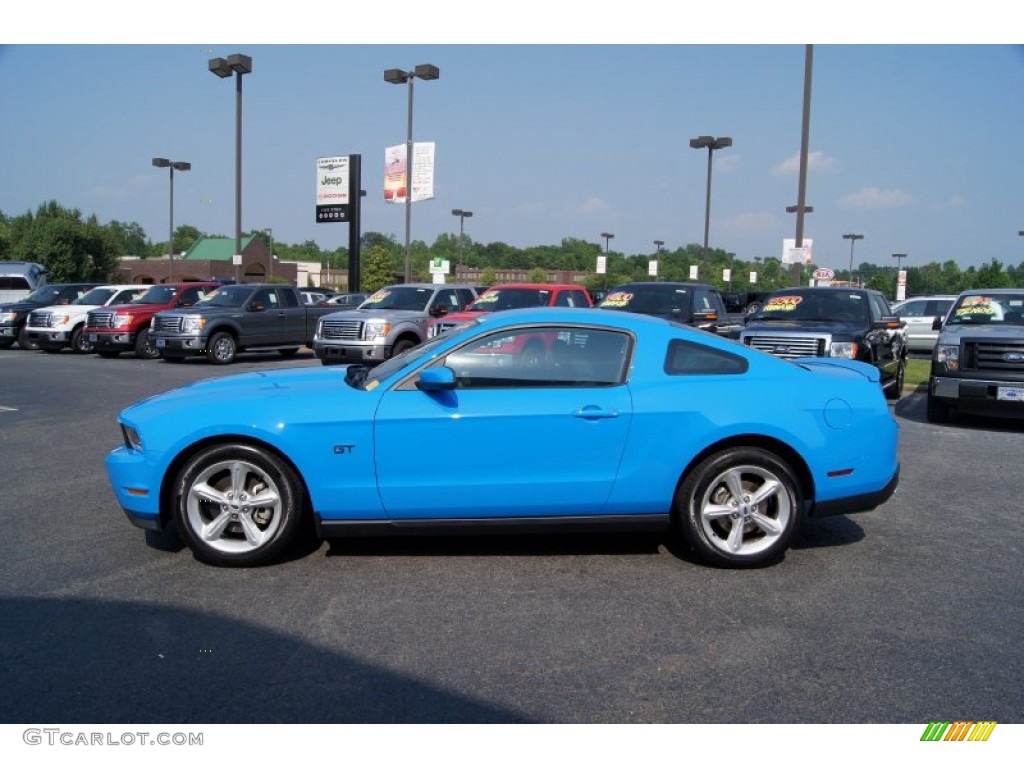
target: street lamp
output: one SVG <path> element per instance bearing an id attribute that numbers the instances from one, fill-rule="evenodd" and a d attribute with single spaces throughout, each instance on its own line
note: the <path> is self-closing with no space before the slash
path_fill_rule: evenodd
<path id="1" fill-rule="evenodd" d="M 653 242 L 656 247 L 656 255 L 659 255 L 662 249 L 662 246 L 665 244 L 663 240 L 654 240 Z"/>
<path id="2" fill-rule="evenodd" d="M 208 65 L 209 70 L 221 78 L 227 78 L 234 74 L 236 75 L 236 97 L 235 198 L 235 243 L 234 254 L 241 254 L 241 223 L 242 133 L 242 76 L 252 72 L 252 57 L 237 53 L 224 58 L 216 58 L 209 60 Z M 235 282 L 240 282 L 238 265 L 235 265 Z"/>
<path id="3" fill-rule="evenodd" d="M 715 137 L 704 135 L 689 140 L 689 147 L 697 149 L 708 148 L 708 162 L 704 237 L 702 256 L 705 261 L 707 257 L 709 234 L 711 189 L 712 171 L 712 156 L 714 150 L 730 147 L 733 143 L 731 137 Z"/>
<path id="4" fill-rule="evenodd" d="M 842 238 L 850 240 L 851 244 L 850 252 L 849 273 L 849 279 L 851 288 L 853 284 L 853 270 L 854 246 L 856 241 L 864 238 L 864 234 L 850 233 L 842 234 Z"/>
<path id="5" fill-rule="evenodd" d="M 274 259 L 273 252 L 273 241 L 272 228 L 264 228 L 264 234 L 268 237 L 269 243 L 268 277 L 273 275 L 273 263 Z"/>
<path id="6" fill-rule="evenodd" d="M 464 234 L 464 219 L 467 217 L 472 217 L 473 213 L 471 211 L 460 209 L 452 209 L 452 216 L 459 216 L 460 222 L 459 239 L 457 249 L 456 268 L 455 273 L 457 279 L 459 264 L 461 260 Z"/>
<path id="7" fill-rule="evenodd" d="M 605 239 L 606 243 L 605 247 L 605 251 L 606 257 L 609 253 L 609 243 L 610 239 L 614 238 L 616 236 L 612 233 L 604 232 L 600 234 Z"/>
<path id="8" fill-rule="evenodd" d="M 407 284 L 411 280 L 410 263 L 412 181 L 413 137 L 413 85 L 416 78 L 423 80 L 435 80 L 439 78 L 439 68 L 430 64 L 422 64 L 409 71 L 398 69 L 389 69 L 384 72 L 385 81 L 394 84 L 408 83 L 407 135 L 406 148 L 406 190 L 404 279 Z"/>
<path id="9" fill-rule="evenodd" d="M 189 171 L 191 168 L 191 163 L 182 161 L 171 161 L 165 158 L 152 158 L 152 166 L 160 168 L 169 168 L 170 186 L 170 202 L 168 256 L 168 282 L 172 281 L 173 253 L 173 235 L 174 229 L 173 225 L 174 217 L 174 171 Z"/>

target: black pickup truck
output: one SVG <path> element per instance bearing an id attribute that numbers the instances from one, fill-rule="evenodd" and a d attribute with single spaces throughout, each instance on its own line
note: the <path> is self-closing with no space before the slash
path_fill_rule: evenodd
<path id="1" fill-rule="evenodd" d="M 320 307 L 304 305 L 298 290 L 292 286 L 263 284 L 236 284 L 222 286 L 207 294 L 191 307 L 158 312 L 152 319 L 150 333 L 151 342 L 166 362 L 178 362 L 189 356 L 204 355 L 213 364 L 227 364 L 233 362 L 238 353 L 276 351 L 284 357 L 295 355 L 300 347 L 312 345 L 318 319 L 321 315 L 336 311 L 334 307 Z"/>
<path id="2" fill-rule="evenodd" d="M 835 357 L 862 361 L 878 368 L 882 387 L 889 399 L 899 399 L 904 384 L 907 350 L 904 329 L 882 293 L 873 290 L 832 287 L 808 287 L 779 290 L 769 295 L 758 312 L 749 316 L 745 326 L 736 336 L 741 343 L 785 359 L 804 357 Z"/>
<path id="3" fill-rule="evenodd" d="M 653 315 L 696 327 L 725 336 L 734 336 L 742 324 L 745 316 L 741 313 L 729 313 L 719 291 L 711 285 L 685 282 L 633 282 L 614 287 L 599 304 L 598 308 Z"/>

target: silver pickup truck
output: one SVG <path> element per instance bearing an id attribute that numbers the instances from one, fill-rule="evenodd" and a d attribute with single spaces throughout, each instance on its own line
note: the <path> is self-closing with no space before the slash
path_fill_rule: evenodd
<path id="1" fill-rule="evenodd" d="M 430 320 L 465 308 L 477 295 L 476 289 L 470 285 L 414 284 L 410 283 L 385 287 L 374 293 L 356 309 L 335 312 L 322 316 L 318 321 L 313 343 L 315 355 L 325 365 L 353 363 L 374 365 L 392 357 L 426 340 Z"/>

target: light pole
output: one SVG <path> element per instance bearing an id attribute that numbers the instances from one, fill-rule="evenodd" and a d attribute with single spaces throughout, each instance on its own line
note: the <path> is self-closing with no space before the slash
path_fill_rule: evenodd
<path id="1" fill-rule="evenodd" d="M 653 242 L 656 247 L 656 256 L 660 255 L 661 250 L 663 245 L 665 244 L 663 240 L 654 240 Z"/>
<path id="2" fill-rule="evenodd" d="M 273 263 L 274 259 L 273 252 L 273 241 L 272 228 L 264 228 L 264 234 L 268 237 L 269 243 L 268 277 L 273 277 Z"/>
<path id="3" fill-rule="evenodd" d="M 191 168 L 191 163 L 182 161 L 171 161 L 165 158 L 152 158 L 152 166 L 160 168 L 169 168 L 170 185 L 169 226 L 168 259 L 168 282 L 172 281 L 173 254 L 174 190 L 174 171 L 189 171 Z"/>
<path id="4" fill-rule="evenodd" d="M 459 264 L 461 260 L 464 234 L 464 219 L 474 215 L 471 211 L 460 209 L 452 209 L 452 216 L 458 216 L 460 221 L 459 239 L 457 247 L 457 253 L 455 274 L 457 279 Z"/>
<path id="5" fill-rule="evenodd" d="M 413 142 L 413 85 L 416 78 L 423 80 L 435 80 L 439 78 L 439 68 L 430 64 L 422 64 L 409 71 L 398 69 L 389 69 L 384 72 L 385 81 L 394 84 L 408 83 L 407 133 L 406 150 L 406 186 L 404 280 L 407 284 L 411 280 L 410 263 L 412 184 Z"/>
<path id="6" fill-rule="evenodd" d="M 210 71 L 222 78 L 227 78 L 234 74 L 236 75 L 236 97 L 235 178 L 235 243 L 234 254 L 241 255 L 242 160 L 242 76 L 252 72 L 252 57 L 237 53 L 224 58 L 216 58 L 209 60 L 208 67 Z M 235 281 L 240 283 L 239 266 L 235 264 Z"/>
<path id="7" fill-rule="evenodd" d="M 892 257 L 897 260 L 897 277 L 896 300 L 901 301 L 905 299 L 905 283 L 901 286 L 899 274 L 901 264 L 903 259 L 907 258 L 907 254 L 903 253 L 893 253 Z M 902 292 L 901 287 L 904 289 Z"/>
<path id="8" fill-rule="evenodd" d="M 706 260 L 707 256 L 709 236 L 710 208 L 712 171 L 712 157 L 714 150 L 730 147 L 733 142 L 731 137 L 715 137 L 704 135 L 689 140 L 689 147 L 699 149 L 708 148 L 708 156 L 706 200 L 704 235 L 702 258 Z"/>
<path id="9" fill-rule="evenodd" d="M 602 232 L 601 235 L 605 240 L 605 255 L 607 256 L 609 253 L 609 243 L 610 239 L 614 238 L 616 236 L 612 233 L 606 232 Z"/>
<path id="10" fill-rule="evenodd" d="M 850 252 L 849 273 L 849 278 L 850 286 L 853 287 L 853 270 L 854 246 L 856 241 L 864 238 L 864 234 L 850 233 L 842 234 L 842 238 L 850 240 L 851 244 Z"/>

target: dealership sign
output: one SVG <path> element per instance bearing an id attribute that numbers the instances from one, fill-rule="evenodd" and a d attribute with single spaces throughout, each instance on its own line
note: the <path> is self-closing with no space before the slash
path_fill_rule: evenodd
<path id="1" fill-rule="evenodd" d="M 316 158 L 316 219 L 317 223 L 346 222 L 350 220 L 350 158 L 346 156 Z"/>

